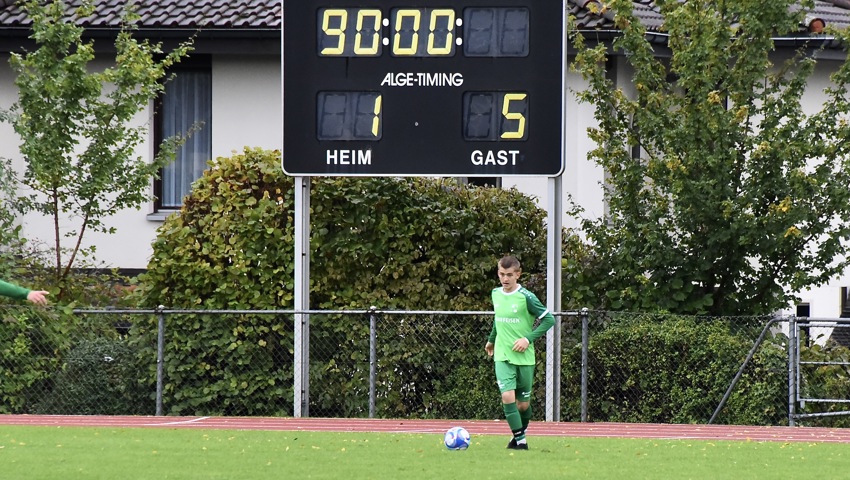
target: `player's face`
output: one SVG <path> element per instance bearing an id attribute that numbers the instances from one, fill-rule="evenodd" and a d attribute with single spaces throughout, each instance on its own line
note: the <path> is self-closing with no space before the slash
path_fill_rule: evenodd
<path id="1" fill-rule="evenodd" d="M 507 269 L 500 266 L 498 268 L 498 273 L 499 279 L 504 291 L 510 292 L 516 289 L 521 272 L 521 270 L 515 267 L 507 268 Z"/>

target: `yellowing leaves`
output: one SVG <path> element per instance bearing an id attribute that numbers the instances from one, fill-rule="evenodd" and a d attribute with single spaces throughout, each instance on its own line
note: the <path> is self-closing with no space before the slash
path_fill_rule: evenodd
<path id="1" fill-rule="evenodd" d="M 792 206 L 792 202 L 789 196 L 784 198 L 778 204 L 774 204 L 770 205 L 769 210 L 770 208 L 771 213 L 785 213 L 789 212 Z"/>
<path id="2" fill-rule="evenodd" d="M 719 91 L 715 90 L 709 93 L 707 99 L 709 103 L 713 104 L 720 105 L 722 101 L 722 97 Z"/>
<path id="3" fill-rule="evenodd" d="M 752 159 L 756 159 L 764 157 L 771 149 L 771 145 L 767 141 L 763 141 L 757 145 L 753 148 L 752 155 Z"/>
<path id="4" fill-rule="evenodd" d="M 666 167 L 671 171 L 677 171 L 686 172 L 686 169 L 679 158 L 671 158 L 666 161 Z"/>
<path id="5" fill-rule="evenodd" d="M 735 109 L 735 121 L 738 123 L 742 123 L 748 118 L 749 114 L 749 107 L 746 105 L 742 105 Z"/>

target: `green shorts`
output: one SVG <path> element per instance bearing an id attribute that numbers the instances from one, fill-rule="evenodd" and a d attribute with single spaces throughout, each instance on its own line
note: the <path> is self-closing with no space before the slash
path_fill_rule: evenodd
<path id="1" fill-rule="evenodd" d="M 530 401 L 535 365 L 514 365 L 505 361 L 495 361 L 495 374 L 498 387 L 501 393 L 513 390 L 515 390 L 516 399 L 519 401 Z"/>

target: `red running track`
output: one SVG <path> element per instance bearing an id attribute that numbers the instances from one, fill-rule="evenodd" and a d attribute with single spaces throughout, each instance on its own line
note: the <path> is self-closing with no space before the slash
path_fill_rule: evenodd
<path id="1" fill-rule="evenodd" d="M 0 425 L 58 426 L 65 427 L 79 426 L 125 428 L 172 428 L 302 431 L 364 432 L 422 433 L 443 434 L 449 427 L 457 425 L 464 426 L 474 435 L 510 435 L 505 421 L 464 420 L 341 419 L 329 418 L 211 417 L 102 416 L 20 415 L 0 415 Z M 530 428 L 530 435 L 574 437 L 608 437 L 631 438 L 765 441 L 792 442 L 850 442 L 850 429 L 803 427 L 775 427 L 708 425 L 596 423 L 533 422 Z"/>

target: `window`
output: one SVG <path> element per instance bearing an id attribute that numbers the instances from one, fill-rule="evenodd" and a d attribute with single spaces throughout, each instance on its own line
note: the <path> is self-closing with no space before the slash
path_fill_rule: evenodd
<path id="1" fill-rule="evenodd" d="M 174 76 L 169 79 L 155 113 L 154 139 L 157 150 L 163 140 L 176 135 L 189 135 L 184 144 L 178 149 L 175 161 L 162 169 L 160 179 L 154 182 L 155 205 L 156 211 L 179 209 L 182 205 L 183 198 L 190 192 L 192 182 L 201 176 L 212 156 L 212 84 L 211 63 L 208 58 L 199 60 L 193 57 L 191 61 L 183 61 L 179 67 L 173 69 Z"/>
<path id="2" fill-rule="evenodd" d="M 465 183 L 470 185 L 474 185 L 484 187 L 501 188 L 502 184 L 501 177 L 465 177 Z"/>

